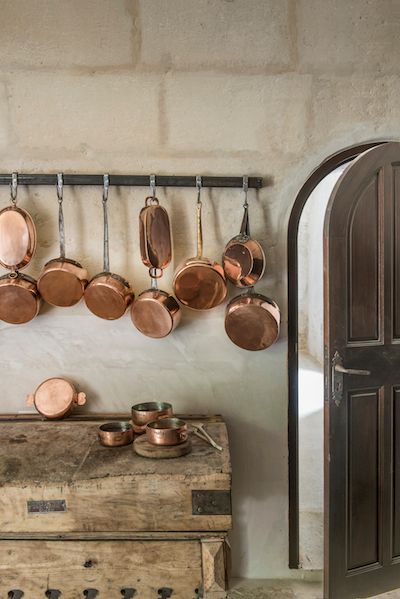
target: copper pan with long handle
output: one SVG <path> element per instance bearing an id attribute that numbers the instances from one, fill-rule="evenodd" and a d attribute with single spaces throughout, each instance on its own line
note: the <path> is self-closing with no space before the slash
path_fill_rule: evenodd
<path id="1" fill-rule="evenodd" d="M 224 251 L 222 261 L 225 274 L 229 281 L 238 287 L 242 288 L 252 286 L 263 276 L 265 268 L 265 254 L 259 242 L 251 238 L 250 233 L 247 195 L 248 189 L 248 178 L 246 175 L 243 179 L 243 188 L 245 195 L 245 200 L 243 205 L 244 211 L 241 227 L 239 235 L 232 238 L 227 244 Z"/>
<path id="2" fill-rule="evenodd" d="M 201 177 L 196 177 L 197 191 L 197 253 L 196 257 L 189 258 L 179 265 L 174 275 L 173 284 L 175 295 L 182 304 L 194 310 L 209 310 L 221 304 L 225 299 L 227 292 L 226 278 L 223 269 L 221 265 L 203 256 L 203 246 L 202 223 L 201 215 L 202 205 L 200 198 L 201 188 Z"/>
<path id="3" fill-rule="evenodd" d="M 87 270 L 78 262 L 65 257 L 65 239 L 63 205 L 63 178 L 62 174 L 57 174 L 57 193 L 59 205 L 59 227 L 60 249 L 60 257 L 53 259 L 46 263 L 38 279 L 38 288 L 41 295 L 46 302 L 54 306 L 63 307 L 69 307 L 74 305 L 80 301 L 84 293 L 88 280 L 88 275 Z"/>
<path id="4" fill-rule="evenodd" d="M 24 324 L 30 321 L 38 314 L 40 307 L 40 298 L 35 279 L 18 271 L 29 265 L 36 248 L 36 229 L 32 217 L 24 210 L 17 206 L 17 196 L 18 178 L 17 173 L 13 173 L 11 185 L 11 206 L 0 211 L 0 265 L 12 271 L 0 278 L 0 319 L 10 324 Z"/>
<path id="5" fill-rule="evenodd" d="M 276 342 L 279 336 L 280 326 L 280 311 L 278 305 L 271 299 L 261 294 L 255 293 L 250 287 L 245 293 L 235 297 L 230 301 L 226 308 L 225 321 L 225 329 L 228 336 L 234 344 L 243 349 L 253 351 L 257 351 L 266 349 Z"/>
<path id="6" fill-rule="evenodd" d="M 109 252 L 109 239 L 108 212 L 107 208 L 109 185 L 109 177 L 106 173 L 103 177 L 103 207 L 104 229 L 103 266 L 103 271 L 92 278 L 84 292 L 84 297 L 86 305 L 91 312 L 97 316 L 106 320 L 114 320 L 123 316 L 135 296 L 129 282 L 119 275 L 110 271 Z"/>
<path id="7" fill-rule="evenodd" d="M 167 267 L 171 260 L 172 252 L 171 229 L 168 214 L 164 208 L 159 205 L 159 201 L 155 196 L 155 176 L 151 175 L 151 185 L 153 193 L 151 197 L 146 198 L 145 206 L 141 211 L 139 218 L 139 228 L 141 255 L 143 263 L 149 267 L 149 273 L 151 280 L 151 288 L 141 293 L 131 307 L 131 316 L 134 326 L 144 335 L 154 338 L 163 338 L 170 334 L 179 324 L 181 317 L 180 307 L 175 297 L 165 291 L 158 289 L 158 279 L 163 275 L 163 269 Z"/>

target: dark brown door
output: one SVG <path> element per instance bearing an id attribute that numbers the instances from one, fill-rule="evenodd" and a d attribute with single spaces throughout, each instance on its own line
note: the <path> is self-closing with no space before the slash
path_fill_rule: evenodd
<path id="1" fill-rule="evenodd" d="M 326 599 L 341 599 L 367 597 L 400 587 L 400 143 L 388 143 L 367 151 L 350 164 L 338 182 L 331 196 L 326 215 L 324 236 L 325 266 L 325 594 Z"/>

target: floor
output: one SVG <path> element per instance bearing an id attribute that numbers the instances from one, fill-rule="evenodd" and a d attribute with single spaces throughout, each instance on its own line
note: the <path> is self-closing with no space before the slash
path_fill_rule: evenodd
<path id="1" fill-rule="evenodd" d="M 275 580 L 271 581 L 245 581 L 233 580 L 231 586 L 231 590 L 228 595 L 229 599 L 323 599 L 322 587 L 321 583 L 292 580 L 284 581 Z M 400 599 L 400 590 L 396 590 L 373 599 Z"/>

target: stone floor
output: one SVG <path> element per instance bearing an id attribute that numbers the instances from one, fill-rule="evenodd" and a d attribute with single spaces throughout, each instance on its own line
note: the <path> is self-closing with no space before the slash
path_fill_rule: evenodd
<path id="1" fill-rule="evenodd" d="M 322 584 L 317 582 L 309 582 L 293 580 L 281 581 L 276 580 L 270 581 L 245 581 L 233 580 L 231 586 L 231 590 L 228 595 L 229 599 L 323 599 Z M 391 592 L 372 599 L 400 599 L 400 589 Z"/>

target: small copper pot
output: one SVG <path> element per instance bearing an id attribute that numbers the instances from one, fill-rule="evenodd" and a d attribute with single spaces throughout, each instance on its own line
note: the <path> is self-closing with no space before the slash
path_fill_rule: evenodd
<path id="1" fill-rule="evenodd" d="M 271 299 L 263 295 L 255 293 L 249 290 L 248 292 L 233 298 L 227 305 L 225 319 L 225 329 L 228 336 L 232 342 L 240 348 L 252 351 L 256 351 L 263 350 L 271 346 L 279 338 L 280 322 L 280 311 L 278 305 Z"/>
<path id="2" fill-rule="evenodd" d="M 153 288 L 145 291 L 141 293 L 131 307 L 131 318 L 134 325 L 140 332 L 146 336 L 153 338 L 163 338 L 169 335 L 178 325 L 181 319 L 181 312 L 180 307 L 176 299 L 171 295 L 164 291 L 157 288 L 153 279 Z"/>
<path id="3" fill-rule="evenodd" d="M 98 432 L 99 439 L 102 445 L 109 447 L 115 447 L 128 445 L 132 443 L 134 438 L 134 433 L 131 425 L 127 422 L 109 422 L 100 426 Z"/>
<path id="4" fill-rule="evenodd" d="M 39 413 L 48 419 L 60 419 L 66 416 L 77 406 L 83 406 L 86 402 L 86 394 L 82 392 L 79 393 L 73 384 L 69 380 L 59 377 L 53 377 L 41 383 L 33 394 L 27 396 L 27 405 L 32 406 L 33 404 Z"/>
<path id="5" fill-rule="evenodd" d="M 265 268 L 265 254 L 259 242 L 250 237 L 248 210 L 247 200 L 244 205 L 244 213 L 240 233 L 229 241 L 225 248 L 222 259 L 224 271 L 228 280 L 238 287 L 242 288 L 252 286 L 263 276 Z"/>
<path id="6" fill-rule="evenodd" d="M 183 443 L 188 440 L 188 428 L 186 422 L 178 418 L 169 418 L 161 419 L 148 423 L 146 427 L 146 437 L 149 442 L 155 445 L 171 446 Z"/>
<path id="7" fill-rule="evenodd" d="M 39 311 L 41 302 L 37 288 L 36 281 L 28 275 L 15 272 L 13 272 L 0 277 L 0 319 L 10 324 L 24 324 L 35 318 Z"/>
<path id="8" fill-rule="evenodd" d="M 145 428 L 148 423 L 159 419 L 172 417 L 173 413 L 173 409 L 171 403 L 161 402 L 145 402 L 134 405 L 131 409 L 132 413 L 132 421 L 136 432 L 145 432 Z"/>

